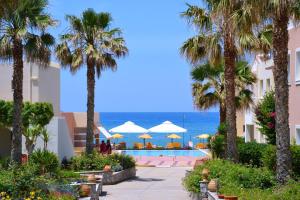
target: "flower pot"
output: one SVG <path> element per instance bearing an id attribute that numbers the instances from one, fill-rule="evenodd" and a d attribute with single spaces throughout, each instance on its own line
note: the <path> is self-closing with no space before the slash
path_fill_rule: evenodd
<path id="1" fill-rule="evenodd" d="M 91 190 L 90 186 L 86 185 L 81 185 L 80 188 L 80 193 L 79 191 L 80 197 L 86 197 L 90 196 L 91 192 Z"/>
<path id="2" fill-rule="evenodd" d="M 226 196 L 225 195 L 224 200 L 238 200 L 238 197 L 236 196 Z"/>
<path id="3" fill-rule="evenodd" d="M 109 165 L 105 165 L 104 169 L 103 170 L 103 171 L 108 172 L 112 171 L 111 170 L 111 166 Z"/>
<path id="4" fill-rule="evenodd" d="M 224 199 L 225 196 L 221 194 L 219 194 L 218 197 L 220 199 Z"/>
<path id="5" fill-rule="evenodd" d="M 91 183 L 96 183 L 96 178 L 94 174 L 90 174 L 87 179 L 88 182 Z"/>
<path id="6" fill-rule="evenodd" d="M 211 192 L 216 192 L 217 190 L 217 181 L 214 179 L 213 179 L 209 182 L 208 186 L 208 190 Z"/>

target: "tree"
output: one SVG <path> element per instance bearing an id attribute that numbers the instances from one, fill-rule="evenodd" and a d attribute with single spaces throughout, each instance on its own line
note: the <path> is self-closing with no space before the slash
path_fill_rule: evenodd
<path id="1" fill-rule="evenodd" d="M 239 18 L 235 17 L 236 13 L 242 6 L 242 1 L 234 0 L 206 0 L 205 2 L 207 5 L 205 9 L 194 6 L 188 5 L 188 9 L 181 15 L 184 17 L 199 30 L 199 34 L 187 40 L 181 48 L 181 52 L 193 65 L 207 60 L 213 64 L 219 64 L 223 53 L 225 68 L 225 83 L 226 115 L 226 122 L 228 127 L 227 140 L 227 158 L 234 161 L 238 160 L 236 141 L 237 132 L 236 127 L 235 80 L 235 64 L 239 57 L 244 54 L 246 50 L 252 49 L 257 42 L 256 36 L 251 28 L 256 21 L 255 21 L 253 16 L 250 21 L 248 17 L 249 16 L 248 12 L 238 12 Z"/>
<path id="2" fill-rule="evenodd" d="M 276 120 L 276 124 L 275 128 L 276 132 L 277 160 L 277 165 L 276 169 L 277 173 L 277 179 L 279 183 L 285 183 L 290 177 L 291 166 L 290 139 L 288 103 L 289 90 L 288 81 L 288 42 L 289 38 L 288 31 L 288 25 L 290 21 L 296 21 L 300 19 L 300 0 L 258 0 L 254 1 L 248 0 L 244 2 L 244 7 L 251 8 L 248 10 L 253 11 L 252 15 L 260 16 L 261 24 L 272 21 L 272 47 L 274 63 L 273 71 L 275 87 L 275 100 Z"/>
<path id="3" fill-rule="evenodd" d="M 21 163 L 22 146 L 22 135 L 23 131 L 22 122 L 23 87 L 23 66 L 24 58 L 29 62 L 35 62 L 44 67 L 49 65 L 51 54 L 50 48 L 54 43 L 54 39 L 50 34 L 46 32 L 47 27 L 55 25 L 55 23 L 46 12 L 45 9 L 48 5 L 48 0 L 15 0 L 13 1 L 5 1 L 1 2 L 1 13 L 2 15 L 0 21 L 1 26 L 0 35 L 0 56 L 2 60 L 8 61 L 13 60 L 13 78 L 12 82 L 13 98 L 13 110 L 12 141 L 12 147 L 11 156 L 12 160 L 18 163 Z"/>
<path id="4" fill-rule="evenodd" d="M 93 9 L 89 9 L 83 12 L 80 18 L 71 15 L 65 16 L 69 22 L 68 33 L 61 35 L 61 42 L 56 49 L 56 54 L 62 65 L 70 69 L 71 73 L 75 73 L 86 64 L 87 68 L 87 123 L 86 146 L 86 152 L 91 155 L 93 148 L 94 120 L 94 101 L 95 79 L 95 73 L 99 78 L 103 70 L 108 69 L 116 70 L 117 65 L 116 58 L 125 56 L 128 52 L 124 39 L 121 36 L 121 32 L 119 28 L 110 29 L 110 25 L 112 20 L 110 13 L 96 13 Z"/>
<path id="5" fill-rule="evenodd" d="M 26 140 L 25 143 L 27 151 L 29 155 L 33 152 L 36 142 L 37 138 L 42 135 L 44 142 L 44 147 L 47 147 L 47 143 L 49 140 L 49 135 L 47 135 L 47 131 L 45 127 L 51 120 L 54 114 L 52 105 L 48 103 L 43 103 L 39 102 L 35 103 L 26 102 L 23 103 L 22 116 L 22 126 L 25 130 L 23 134 Z M 0 100 L 0 127 L 11 129 L 12 125 L 13 111 L 13 102 Z"/>
<path id="6" fill-rule="evenodd" d="M 192 69 L 192 77 L 195 82 L 193 84 L 193 91 L 194 105 L 199 109 L 207 109 L 213 106 L 219 105 L 220 117 L 220 124 L 225 123 L 226 119 L 226 109 L 225 90 L 224 67 L 224 63 L 217 65 L 213 66 L 207 63 Z M 236 63 L 235 75 L 236 89 L 236 93 L 235 100 L 237 108 L 247 108 L 253 101 L 252 96 L 252 92 L 246 88 L 256 82 L 256 76 L 252 73 L 250 68 L 247 63 L 248 62 L 240 61 Z"/>
<path id="7" fill-rule="evenodd" d="M 260 133 L 266 136 L 266 141 L 267 139 L 268 144 L 276 145 L 276 134 L 275 127 L 276 122 L 275 117 L 276 117 L 275 106 L 275 96 L 273 91 L 268 93 L 267 92 L 264 97 L 258 104 L 255 109 L 255 111 L 257 122 L 255 123 L 259 126 L 258 130 L 259 128 Z"/>

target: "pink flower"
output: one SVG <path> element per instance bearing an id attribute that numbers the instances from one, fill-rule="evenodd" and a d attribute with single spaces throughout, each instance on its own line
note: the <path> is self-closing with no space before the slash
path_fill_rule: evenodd
<path id="1" fill-rule="evenodd" d="M 270 114 L 269 112 L 269 116 L 273 118 L 277 117 L 276 116 L 276 112 L 271 112 Z"/>
<path id="2" fill-rule="evenodd" d="M 276 126 L 271 122 L 270 122 L 266 125 L 270 128 L 268 129 L 272 129 Z"/>

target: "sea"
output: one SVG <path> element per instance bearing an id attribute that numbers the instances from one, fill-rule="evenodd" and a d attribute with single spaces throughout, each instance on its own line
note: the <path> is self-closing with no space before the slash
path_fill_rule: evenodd
<path id="1" fill-rule="evenodd" d="M 216 133 L 219 121 L 219 114 L 216 112 L 100 112 L 100 124 L 104 126 L 108 130 L 117 126 L 121 125 L 127 121 L 131 121 L 140 126 L 147 129 L 160 124 L 166 121 L 170 121 L 179 126 L 184 127 L 188 131 L 185 133 L 178 133 L 182 138 L 174 141 L 179 142 L 185 146 L 187 146 L 191 140 L 195 145 L 199 142 L 205 142 L 205 140 L 200 140 L 194 137 L 198 136 L 196 135 L 205 134 L 213 135 Z M 149 133 L 153 138 L 145 142 L 150 142 L 155 145 L 165 147 L 171 140 L 167 137 L 168 133 Z M 111 141 L 116 143 L 121 142 L 126 142 L 127 147 L 132 147 L 135 142 L 143 143 L 143 140 L 137 137 L 141 134 L 129 133 L 124 133 L 124 138 L 120 139 L 115 139 Z M 100 139 L 105 139 L 101 133 Z"/>

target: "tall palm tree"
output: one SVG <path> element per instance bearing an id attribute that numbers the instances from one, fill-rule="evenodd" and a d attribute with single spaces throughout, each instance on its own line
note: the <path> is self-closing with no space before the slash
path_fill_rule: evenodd
<path id="1" fill-rule="evenodd" d="M 67 15 L 66 17 L 70 24 L 68 28 L 69 31 L 61 36 L 61 43 L 57 46 L 56 51 L 57 58 L 58 58 L 63 66 L 68 67 L 71 73 L 76 73 L 81 68 L 86 65 L 87 67 L 87 123 L 86 146 L 86 151 L 89 155 L 93 151 L 94 125 L 94 101 L 95 79 L 95 74 L 100 77 L 102 70 L 109 69 L 116 70 L 117 65 L 116 58 L 125 56 L 128 52 L 124 39 L 121 36 L 121 32 L 119 28 L 110 29 L 110 25 L 112 20 L 110 13 L 97 13 L 92 9 L 88 9 L 83 12 L 81 17 L 77 17 L 72 15 Z"/>
<path id="2" fill-rule="evenodd" d="M 51 54 L 50 48 L 54 44 L 55 40 L 50 34 L 46 32 L 47 27 L 55 25 L 55 22 L 45 10 L 48 5 L 48 0 L 22 0 L 6 1 L 1 2 L 1 13 L 2 15 L 0 21 L 1 26 L 0 33 L 0 56 L 2 60 L 7 61 L 13 60 L 13 76 L 12 85 L 14 106 L 13 107 L 13 119 L 12 146 L 11 157 L 14 162 L 21 163 L 22 137 L 23 130 L 22 123 L 22 115 L 21 117 L 23 98 L 23 65 L 24 59 L 28 62 L 34 62 L 44 67 L 49 65 Z"/>
<path id="3" fill-rule="evenodd" d="M 193 65 L 207 60 L 211 63 L 214 64 L 220 63 L 222 57 L 224 57 L 225 70 L 224 74 L 225 78 L 225 96 L 227 105 L 226 106 L 226 122 L 228 127 L 227 136 L 227 158 L 234 161 L 238 159 L 236 143 L 236 137 L 237 133 L 236 126 L 235 81 L 235 64 L 239 56 L 244 54 L 245 50 L 252 48 L 257 41 L 255 36 L 251 28 L 253 23 L 257 20 L 249 20 L 247 12 L 243 12 L 237 13 L 241 16 L 238 18 L 232 16 L 239 10 L 242 4 L 242 1 L 234 0 L 206 0 L 205 3 L 207 4 L 206 8 L 200 8 L 196 6 L 188 5 L 188 9 L 181 15 L 186 18 L 186 19 L 199 30 L 199 34 L 187 40 L 181 48 L 181 52 Z"/>
<path id="4" fill-rule="evenodd" d="M 226 109 L 225 86 L 224 67 L 224 63 L 213 66 L 207 63 L 192 69 L 192 77 L 195 82 L 193 84 L 193 91 L 194 105 L 199 109 L 207 109 L 213 106 L 219 105 L 220 120 L 220 124 L 226 122 Z M 246 88 L 256 82 L 256 76 L 252 73 L 250 68 L 247 63 L 248 62 L 240 61 L 236 63 L 235 75 L 236 91 L 235 99 L 236 107 L 240 109 L 247 108 L 253 101 L 252 96 L 252 92 Z"/>
<path id="5" fill-rule="evenodd" d="M 260 0 L 254 1 L 248 0 L 244 2 L 244 6 L 246 6 L 252 10 L 255 10 L 255 14 L 261 17 L 262 24 L 269 20 L 273 23 L 273 38 L 272 38 L 274 66 L 273 71 L 275 86 L 275 99 L 276 121 L 276 128 L 275 126 L 276 134 L 277 158 L 277 179 L 279 183 L 284 183 L 290 178 L 291 164 L 290 142 L 289 117 L 288 98 L 289 98 L 288 75 L 288 43 L 289 39 L 288 30 L 288 25 L 290 21 L 296 21 L 300 19 L 300 0 Z"/>

